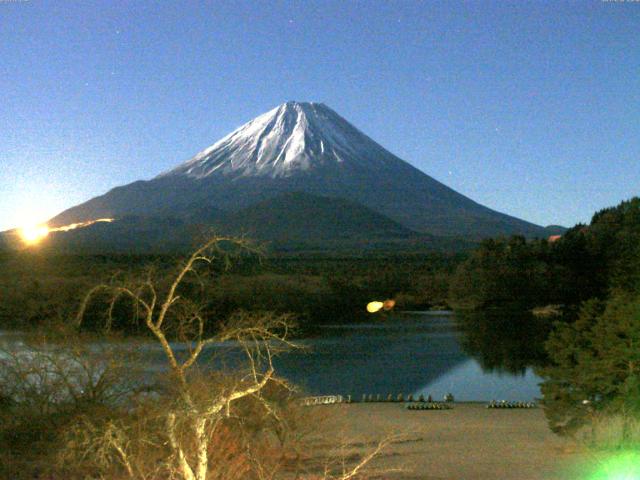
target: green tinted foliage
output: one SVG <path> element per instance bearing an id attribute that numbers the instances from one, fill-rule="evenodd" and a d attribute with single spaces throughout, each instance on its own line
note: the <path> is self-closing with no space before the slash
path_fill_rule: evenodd
<path id="1" fill-rule="evenodd" d="M 558 323 L 545 345 L 552 365 L 538 370 L 538 374 L 546 379 L 541 387 L 545 402 L 545 412 L 551 428 L 555 433 L 566 434 L 574 433 L 589 420 L 592 404 L 585 404 L 584 401 L 594 402 L 599 399 L 598 392 L 586 374 L 587 370 L 593 368 L 596 352 L 593 344 L 591 328 L 602 313 L 603 307 L 601 302 L 595 300 L 585 303 L 576 322 L 572 323 Z"/>
<path id="2" fill-rule="evenodd" d="M 413 309 L 446 304 L 449 278 L 462 256 L 431 253 L 418 255 L 354 256 L 317 256 L 281 255 L 264 258 L 249 256 L 236 258 L 230 268 L 217 264 L 209 267 L 216 280 L 203 289 L 200 278 L 188 278 L 181 287 L 181 293 L 202 302 L 208 313 L 218 318 L 225 318 L 235 310 L 260 311 L 265 310 L 295 314 L 303 329 L 319 323 L 350 321 L 367 318 L 363 307 L 372 299 L 402 298 L 402 308 Z M 173 271 L 177 260 L 172 256 L 120 255 L 41 255 L 36 252 L 0 256 L 0 326 L 24 329 L 37 328 L 47 323 L 65 321 L 74 316 L 84 293 L 96 283 L 110 283 L 151 274 L 160 288 L 166 288 L 163 282 Z M 140 333 L 140 325 L 129 299 L 121 298 L 114 304 L 112 328 L 134 334 Z M 103 328 L 110 298 L 97 295 L 88 307 L 84 327 L 95 329 Z"/>
<path id="3" fill-rule="evenodd" d="M 615 207 L 596 213 L 589 226 L 576 225 L 555 242 L 543 240 L 526 241 L 521 237 L 493 239 L 485 240 L 459 267 L 451 281 L 450 290 L 450 301 L 456 307 L 477 309 L 498 306 L 518 305 L 524 308 L 554 303 L 569 305 L 577 305 L 591 298 L 606 298 L 611 289 L 633 292 L 640 290 L 640 198 L 634 198 Z"/>
<path id="4" fill-rule="evenodd" d="M 464 351 L 475 358 L 485 371 L 505 372 L 523 375 L 528 367 L 545 365 L 547 361 L 547 356 L 543 345 L 551 327 L 550 322 L 547 318 L 536 318 L 529 312 L 495 310 L 459 312 L 457 316 L 464 333 L 461 341 Z"/>
<path id="5" fill-rule="evenodd" d="M 576 322 L 558 324 L 550 336 L 546 346 L 552 365 L 538 372 L 546 378 L 541 388 L 545 398 L 545 411 L 552 430 L 561 433 L 572 433 L 591 420 L 594 413 L 603 412 L 613 414 L 640 415 L 640 316 L 640 297 L 622 293 L 615 296 L 605 304 L 597 300 L 585 303 Z"/>
<path id="6" fill-rule="evenodd" d="M 546 259 L 548 246 L 546 242 L 537 241 L 529 243 L 522 237 L 515 236 L 508 239 L 491 239 L 483 241 L 480 247 L 458 268 L 451 281 L 450 290 L 450 298 L 454 306 L 476 309 L 498 306 L 514 305 L 525 307 L 533 306 L 542 299 L 546 300 L 550 298 L 549 289 L 550 268 Z"/>

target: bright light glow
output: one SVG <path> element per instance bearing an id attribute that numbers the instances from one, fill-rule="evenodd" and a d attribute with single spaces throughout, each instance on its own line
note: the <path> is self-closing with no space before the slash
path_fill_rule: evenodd
<path id="1" fill-rule="evenodd" d="M 84 222 L 75 223 L 59 227 L 49 228 L 48 226 L 41 224 L 39 225 L 35 224 L 26 226 L 19 229 L 19 233 L 24 243 L 28 245 L 34 245 L 38 243 L 48 236 L 52 232 L 65 232 L 79 228 L 83 228 L 99 222 L 113 222 L 114 218 L 102 218 L 100 219 L 92 220 Z"/>
<path id="2" fill-rule="evenodd" d="M 395 300 L 389 299 L 383 302 L 379 301 L 373 301 L 368 304 L 366 308 L 369 313 L 375 313 L 383 309 L 386 311 L 393 309 L 395 305 Z"/>
<path id="3" fill-rule="evenodd" d="M 50 230 L 46 225 L 27 225 L 29 226 L 22 227 L 19 231 L 20 235 L 25 243 L 28 245 L 33 245 L 38 243 L 48 235 Z"/>
<path id="4" fill-rule="evenodd" d="M 587 479 L 592 480 L 640 480 L 640 452 L 636 451 L 615 454 L 599 464 L 597 470 Z"/>
<path id="5" fill-rule="evenodd" d="M 384 305 L 384 303 L 379 301 L 373 301 L 369 303 L 368 303 L 366 308 L 369 313 L 375 313 L 382 309 Z"/>
<path id="6" fill-rule="evenodd" d="M 65 232 L 71 230 L 85 227 L 101 222 L 105 222 L 109 223 L 115 220 L 112 218 L 99 218 L 101 219 L 92 220 L 84 222 L 75 223 L 51 229 L 51 231 L 61 231 Z"/>

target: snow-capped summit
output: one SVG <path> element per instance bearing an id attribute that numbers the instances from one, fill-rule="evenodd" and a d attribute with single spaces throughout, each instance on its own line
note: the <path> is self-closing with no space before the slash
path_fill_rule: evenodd
<path id="1" fill-rule="evenodd" d="M 184 163 L 148 181 L 140 181 L 119 187 L 63 212 L 51 220 L 50 225 L 59 226 L 101 218 L 122 218 L 128 215 L 145 217 L 162 216 L 206 223 L 223 214 L 227 218 L 252 206 L 267 208 L 270 199 L 285 198 L 294 213 L 304 197 L 280 195 L 294 192 L 312 195 L 316 202 L 321 197 L 344 200 L 358 204 L 386 217 L 411 230 L 430 234 L 462 236 L 473 238 L 516 233 L 547 238 L 546 231 L 541 227 L 489 209 L 460 194 L 394 155 L 356 128 L 330 108 L 321 103 L 287 102 L 253 119 Z M 295 217 L 286 215 L 279 200 L 278 215 L 269 222 L 280 222 L 288 228 Z"/>
<path id="2" fill-rule="evenodd" d="M 217 175 L 236 177 L 246 176 L 287 177 L 301 171 L 306 171 L 315 167 L 348 162 L 356 164 L 384 162 L 391 154 L 324 104 L 318 103 L 289 101 L 259 116 L 240 127 L 186 162 L 160 176 L 184 175 L 196 179 Z"/>

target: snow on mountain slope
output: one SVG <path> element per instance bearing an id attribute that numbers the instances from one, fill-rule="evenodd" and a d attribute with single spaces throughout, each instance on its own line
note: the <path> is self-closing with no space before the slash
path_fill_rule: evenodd
<path id="1" fill-rule="evenodd" d="M 258 176 L 277 178 L 290 176 L 300 171 L 307 171 L 316 167 L 347 162 L 356 165 L 374 167 L 384 165 L 393 155 L 355 128 L 331 109 L 322 103 L 287 102 L 245 124 L 173 170 L 163 173 L 159 177 L 182 175 L 197 179 L 218 175 L 235 177 Z"/>
<path id="2" fill-rule="evenodd" d="M 414 231 L 436 235 L 461 236 L 476 239 L 488 236 L 518 234 L 529 236 L 547 236 L 542 227 L 490 209 L 457 192 L 392 154 L 322 103 L 287 102 L 245 124 L 186 162 L 148 181 L 140 181 L 119 187 L 72 208 L 51 219 L 50 224 L 55 226 L 105 217 L 120 218 L 128 215 L 173 217 L 193 221 L 213 218 L 208 212 L 235 212 L 287 192 L 300 192 L 321 197 L 342 198 L 362 205 Z"/>

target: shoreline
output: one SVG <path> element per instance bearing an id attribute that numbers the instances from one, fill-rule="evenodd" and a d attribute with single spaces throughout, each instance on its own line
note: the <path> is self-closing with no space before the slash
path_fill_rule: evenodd
<path id="1" fill-rule="evenodd" d="M 342 436 L 360 446 L 356 450 L 362 455 L 373 445 L 390 435 L 400 435 L 371 464 L 373 478 L 396 480 L 484 480 L 492 478 L 503 480 L 572 480 L 576 478 L 576 468 L 583 456 L 574 442 L 557 436 L 548 429 L 542 408 L 488 409 L 480 402 L 456 402 L 453 409 L 432 411 L 407 410 L 401 403 L 365 403 L 324 405 L 307 407 L 316 410 L 325 420 L 322 427 L 324 435 Z"/>

